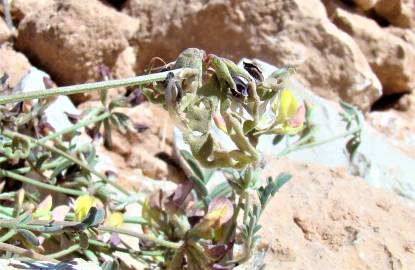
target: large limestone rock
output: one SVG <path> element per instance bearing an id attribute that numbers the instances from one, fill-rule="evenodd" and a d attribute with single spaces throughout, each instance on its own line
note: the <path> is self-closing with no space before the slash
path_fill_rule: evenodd
<path id="1" fill-rule="evenodd" d="M 261 218 L 263 227 L 260 233 L 263 237 L 263 241 L 268 248 L 265 258 L 265 269 L 282 270 L 293 269 L 411 269 L 415 263 L 415 235 L 413 231 L 413 225 L 415 221 L 415 209 L 412 203 L 392 193 L 369 186 L 363 179 L 351 176 L 339 169 L 330 169 L 310 163 L 298 163 L 287 160 L 279 160 L 271 159 L 265 169 L 264 176 L 274 176 L 282 171 L 288 171 L 294 176 L 271 200 Z"/>
<path id="2" fill-rule="evenodd" d="M 298 69 L 297 78 L 306 85 L 311 86 L 314 91 L 326 97 L 337 99 L 341 98 L 353 103 L 365 110 L 369 109 L 371 105 L 381 94 L 381 86 L 377 78 L 372 71 L 360 49 L 351 37 L 340 30 L 329 21 L 323 4 L 319 0 L 301 1 L 297 0 L 279 1 L 211 1 L 202 5 L 199 0 L 190 1 L 191 11 L 187 10 L 184 14 L 180 4 L 166 7 L 158 1 L 152 2 L 151 8 L 136 6 L 136 11 L 127 11 L 145 21 L 149 18 L 160 18 L 149 22 L 145 28 L 137 32 L 135 43 L 138 47 L 138 70 L 142 70 L 153 56 L 159 56 L 168 61 L 174 60 L 178 53 L 188 47 L 198 47 L 204 49 L 209 53 L 213 53 L 233 59 L 238 60 L 244 56 L 261 58 L 278 66 L 287 65 L 299 65 Z M 162 23 L 163 17 L 160 10 L 164 10 L 164 14 L 168 14 L 168 23 Z M 180 12 L 177 16 L 171 10 Z"/>
<path id="3" fill-rule="evenodd" d="M 8 44 L 0 45 L 0 76 L 6 73 L 9 75 L 9 82 L 10 86 L 14 87 L 31 67 L 31 65 L 26 57 L 21 53 L 14 51 Z"/>
<path id="4" fill-rule="evenodd" d="M 415 64 L 415 43 L 408 42 L 389 32 L 380 27 L 375 21 L 359 15 L 351 13 L 343 9 L 338 8 L 335 13 L 333 19 L 334 23 L 340 28 L 352 36 L 359 45 L 369 62 L 369 63 L 383 85 L 383 90 L 385 94 L 393 94 L 411 91 L 415 86 Z"/>
<path id="5" fill-rule="evenodd" d="M 46 6 L 30 13 L 22 20 L 19 26 L 19 34 L 16 45 L 18 49 L 23 51 L 41 67 L 48 72 L 57 83 L 63 85 L 79 83 L 100 79 L 97 70 L 98 66 L 102 64 L 112 69 L 117 61 L 119 54 L 127 48 L 128 44 L 127 38 L 137 25 L 137 21 L 96 0 L 85 1 L 69 0 L 57 0 Z"/>
<path id="6" fill-rule="evenodd" d="M 14 19 L 18 22 L 19 22 L 25 17 L 29 14 L 38 10 L 46 7 L 49 5 L 54 4 L 52 3 L 56 0 L 15 0 L 11 1 L 11 13 Z"/>
<path id="7" fill-rule="evenodd" d="M 375 9 L 378 14 L 386 19 L 393 25 L 406 28 L 415 27 L 415 2 L 412 0 L 379 0 L 376 5 Z"/>

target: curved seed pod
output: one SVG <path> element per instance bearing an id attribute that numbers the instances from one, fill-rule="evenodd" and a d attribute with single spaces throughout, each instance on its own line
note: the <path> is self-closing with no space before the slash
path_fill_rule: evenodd
<path id="1" fill-rule="evenodd" d="M 222 58 L 215 55 L 210 55 L 211 62 L 210 63 L 211 67 L 215 70 L 216 77 L 217 77 L 221 86 L 221 87 L 226 86 L 232 89 L 236 89 L 236 85 L 226 64 Z"/>

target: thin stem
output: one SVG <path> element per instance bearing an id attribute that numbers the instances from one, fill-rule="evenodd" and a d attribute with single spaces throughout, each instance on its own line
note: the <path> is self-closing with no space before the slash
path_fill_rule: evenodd
<path id="1" fill-rule="evenodd" d="M 134 232 L 130 230 L 103 225 L 97 227 L 97 229 L 101 231 L 113 233 L 117 233 L 132 236 L 144 240 L 153 242 L 156 244 L 169 248 L 176 249 L 180 248 L 181 243 L 173 242 L 161 239 L 148 235 Z M 9 228 L 13 229 L 20 228 L 42 232 L 45 231 L 43 228 L 49 225 L 51 221 L 35 220 L 31 221 L 28 225 L 18 225 L 18 219 L 2 220 L 0 218 L 0 228 Z M 80 223 L 77 222 L 57 221 L 52 224 L 62 226 L 63 229 L 66 226 L 74 226 Z"/>
<path id="2" fill-rule="evenodd" d="M 61 251 L 54 253 L 46 255 L 48 258 L 55 259 L 68 255 L 75 251 L 79 250 L 81 248 L 80 244 L 75 244 Z"/>
<path id="3" fill-rule="evenodd" d="M 105 249 L 127 253 L 131 254 L 132 253 L 137 255 L 150 256 L 162 256 L 163 254 L 163 252 L 156 250 L 157 251 L 152 251 L 136 250 L 129 248 L 124 248 L 112 245 L 108 243 L 101 242 L 96 240 L 89 239 L 88 242 L 91 246 L 94 246 L 99 247 Z"/>
<path id="4" fill-rule="evenodd" d="M 12 238 L 12 237 L 16 235 L 16 231 L 11 229 L 11 231 L 10 229 L 7 233 L 0 237 L 0 243 L 6 242 L 7 241 Z"/>
<path id="5" fill-rule="evenodd" d="M 229 243 L 231 238 L 234 234 L 237 222 L 237 219 L 239 215 L 240 210 L 242 209 L 243 196 L 242 194 L 239 198 L 237 206 L 234 212 L 234 214 L 230 222 L 228 227 L 226 228 L 225 229 L 224 237 L 222 243 Z"/>
<path id="6" fill-rule="evenodd" d="M 175 70 L 158 73 L 128 78 L 113 80 L 102 81 L 98 82 L 54 88 L 50 89 L 45 89 L 0 97 L 0 105 L 9 103 L 48 97 L 52 96 L 63 95 L 68 95 L 82 93 L 88 93 L 94 91 L 100 91 L 112 88 L 127 87 L 127 86 L 142 85 L 147 84 L 153 82 L 162 81 L 166 79 L 167 75 L 172 71 L 175 75 L 184 69 L 177 69 Z"/>
<path id="7" fill-rule="evenodd" d="M 82 168 L 83 169 L 90 172 L 98 177 L 106 183 L 111 185 L 123 193 L 127 195 L 129 195 L 128 191 L 127 191 L 122 187 L 115 182 L 114 182 L 109 179 L 103 174 L 98 172 L 93 168 L 76 158 L 62 150 L 59 149 L 53 146 L 35 139 L 29 136 L 24 135 L 19 133 L 8 130 L 4 130 L 3 135 L 13 138 L 14 137 L 19 137 L 23 139 L 27 139 L 31 141 L 33 143 L 48 149 L 51 151 L 56 153 L 71 161 Z"/>
<path id="8" fill-rule="evenodd" d="M 291 153 L 292 152 L 299 150 L 310 148 L 325 144 L 354 134 L 361 131 L 361 127 L 359 127 L 354 129 L 340 134 L 333 137 L 329 138 L 316 142 L 308 144 L 302 145 L 296 145 L 289 147 L 288 147 L 281 152 L 276 156 L 281 157 L 282 157 Z"/>
<path id="9" fill-rule="evenodd" d="M 54 133 L 44 137 L 39 140 L 39 142 L 44 142 L 55 139 L 56 138 L 64 134 L 74 131 L 78 129 L 101 121 L 111 116 L 111 112 L 106 112 L 96 117 L 92 116 L 87 119 L 84 119 L 80 121 L 76 124 L 67 128 Z"/>
<path id="10" fill-rule="evenodd" d="M 45 189 L 58 192 L 64 193 L 69 195 L 78 196 L 84 195 L 89 193 L 87 193 L 82 191 L 56 186 L 45 183 L 17 174 L 13 172 L 2 169 L 0 169 L 0 176 L 5 177 L 11 178 L 18 181 L 36 186 Z"/>
<path id="11" fill-rule="evenodd" d="M 97 230 L 108 232 L 113 232 L 126 235 L 132 236 L 143 240 L 150 241 L 161 246 L 163 246 L 169 248 L 176 249 L 180 248 L 181 244 L 182 243 L 178 243 L 165 240 L 157 238 L 152 236 L 134 232 L 129 230 L 107 226 L 101 226 L 97 228 L 99 229 Z"/>
<path id="12" fill-rule="evenodd" d="M 31 250 L 29 250 L 5 243 L 0 243 L 0 250 L 9 252 L 20 255 L 20 256 L 25 257 L 31 258 L 35 260 L 43 261 L 47 261 L 55 263 L 56 263 L 60 262 L 56 260 L 47 256 L 37 253 Z"/>

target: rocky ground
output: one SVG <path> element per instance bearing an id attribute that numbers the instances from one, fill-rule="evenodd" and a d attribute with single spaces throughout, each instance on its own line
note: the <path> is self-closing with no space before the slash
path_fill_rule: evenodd
<path id="1" fill-rule="evenodd" d="M 11 84 L 15 85 L 32 66 L 46 71 L 58 86 L 100 80 L 97 67 L 103 64 L 110 68 L 115 79 L 142 73 L 154 55 L 171 62 L 183 48 L 195 47 L 238 61 L 243 57 L 256 58 L 276 66 L 297 65 L 298 70 L 294 78 L 315 94 L 332 101 L 345 100 L 359 107 L 366 115 L 368 124 L 378 130 L 367 138 L 369 147 L 372 138 L 379 138 L 393 150 L 375 152 L 377 156 L 393 154 L 397 159 L 378 159 L 367 167 L 394 165 L 389 171 L 369 169 L 356 173 L 339 163 L 334 166 L 323 162 L 324 158 L 312 160 L 269 158 L 266 174 L 274 175 L 284 169 L 294 173 L 294 178 L 274 199 L 263 219 L 267 269 L 412 269 L 415 264 L 415 205 L 415 184 L 411 174 L 415 165 L 413 150 L 415 146 L 415 127 L 412 121 L 415 110 L 415 97 L 412 91 L 415 87 L 415 2 L 410 0 L 216 0 L 186 0 L 181 1 L 141 0 L 110 1 L 88 0 L 12 0 L 11 12 L 15 29 L 10 29 L 0 16 L 0 74 L 6 71 L 11 77 Z M 113 163 L 119 174 L 119 181 L 131 188 L 142 188 L 148 179 L 167 179 L 177 182 L 183 177 L 183 173 L 175 161 L 173 130 L 166 113 L 160 108 L 145 102 L 134 108 L 125 110 L 128 115 L 148 128 L 139 133 L 123 135 L 116 133 L 112 152 L 103 148 L 98 151 Z M 93 106 L 99 95 L 79 95 L 71 97 L 81 111 Z M 115 89 L 112 94 L 123 94 L 126 89 Z M 331 159 L 330 151 L 323 152 L 326 159 Z M 389 174 L 411 180 L 392 179 Z M 375 158 L 367 149 L 365 157 Z"/>

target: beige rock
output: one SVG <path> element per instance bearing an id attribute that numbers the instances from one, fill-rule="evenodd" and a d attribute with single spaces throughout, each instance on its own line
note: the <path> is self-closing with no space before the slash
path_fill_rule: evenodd
<path id="1" fill-rule="evenodd" d="M 204 49 L 209 53 L 213 53 L 236 60 L 245 57 L 253 57 L 265 60 L 278 66 L 289 65 L 299 65 L 297 75 L 300 80 L 321 95 L 335 99 L 341 98 L 353 103 L 366 111 L 381 94 L 381 86 L 378 80 L 371 70 L 364 56 L 357 45 L 351 37 L 341 31 L 328 20 L 324 6 L 318 0 L 304 1 L 295 0 L 283 1 L 245 1 L 212 1 L 202 6 L 195 4 L 196 8 L 194 12 L 178 16 L 174 16 L 171 10 L 177 10 L 171 7 L 167 9 L 156 1 L 153 8 L 159 12 L 164 9 L 164 13 L 169 14 L 169 23 L 159 24 L 137 34 L 136 44 L 139 48 L 138 55 L 138 70 L 142 70 L 153 56 L 159 56 L 168 61 L 174 60 L 178 53 L 187 47 L 198 47 Z M 142 10 L 143 14 L 147 14 L 147 10 Z M 199 1 L 190 1 L 195 3 Z"/>
<path id="2" fill-rule="evenodd" d="M 24 51 L 30 57 L 36 60 L 40 67 L 48 71 L 57 83 L 63 85 L 92 81 L 100 79 L 96 68 L 102 64 L 108 67 L 113 68 L 120 53 L 126 49 L 128 45 L 127 38 L 129 34 L 126 27 L 129 23 L 130 31 L 134 31 L 136 24 L 135 20 L 96 0 L 85 1 L 69 0 L 57 0 L 46 7 L 35 11 L 26 16 L 19 25 L 19 34 L 16 45 L 18 49 Z"/>
<path id="3" fill-rule="evenodd" d="M 415 87 L 415 64 L 415 44 L 411 44 L 395 35 L 390 33 L 382 28 L 374 21 L 359 15 L 348 12 L 342 9 L 337 9 L 333 21 L 338 27 L 352 36 L 360 46 L 373 70 L 383 85 L 383 90 L 385 94 L 389 94 L 400 93 L 410 91 Z"/>
<path id="4" fill-rule="evenodd" d="M 31 67 L 31 65 L 26 57 L 21 53 L 14 51 L 8 44 L 0 45 L 0 75 L 6 73 L 10 76 L 9 81 L 10 86 L 15 86 L 20 80 L 23 76 Z"/>
<path id="5" fill-rule="evenodd" d="M 9 29 L 4 20 L 0 17 L 0 44 L 1 44 L 7 41 L 11 38 L 12 34 L 12 33 Z"/>
<path id="6" fill-rule="evenodd" d="M 411 29 L 407 29 L 395 27 L 389 27 L 385 28 L 386 31 L 399 37 L 412 46 L 415 47 L 415 30 Z"/>
<path id="7" fill-rule="evenodd" d="M 157 179 L 167 179 L 175 181 L 182 181 L 184 177 L 183 173 L 170 161 L 172 154 L 172 126 L 169 119 L 168 113 L 163 109 L 146 102 L 132 108 L 124 108 L 117 110 L 128 115 L 134 123 L 139 123 L 149 128 L 141 132 L 129 131 L 125 134 L 121 134 L 114 129 L 112 134 L 113 144 L 111 151 L 111 158 L 118 168 L 122 179 L 126 184 L 131 183 L 131 177 L 136 178 L 140 174 Z M 79 105 L 80 110 L 84 111 L 89 108 L 99 106 L 99 102 L 91 101 Z"/>
<path id="8" fill-rule="evenodd" d="M 365 10 L 369 10 L 375 7 L 375 6 L 378 1 L 379 0 L 354 0 L 354 1 L 361 9 L 367 11 Z"/>
<path id="9" fill-rule="evenodd" d="M 415 235 L 413 231 L 413 225 L 415 221 L 414 206 L 411 202 L 391 193 L 370 186 L 362 179 L 350 176 L 339 170 L 329 169 L 312 164 L 303 164 L 285 160 L 278 161 L 272 160 L 266 167 L 265 176 L 274 175 L 280 170 L 289 171 L 294 175 L 293 179 L 282 188 L 268 204 L 261 221 L 263 227 L 260 233 L 269 246 L 265 260 L 266 268 L 275 270 L 316 269 L 411 269 L 415 262 Z"/>
<path id="10" fill-rule="evenodd" d="M 120 53 L 117 59 L 113 68 L 113 72 L 114 76 L 118 78 L 131 77 L 136 76 L 136 74 L 134 70 L 136 63 L 136 55 L 135 51 L 133 47 L 127 47 L 124 51 Z"/>
<path id="11" fill-rule="evenodd" d="M 11 13 L 14 19 L 18 21 L 19 22 L 25 17 L 29 14 L 36 11 L 46 7 L 49 5 L 54 4 L 52 3 L 56 0 L 13 0 L 11 3 Z"/>
<path id="12" fill-rule="evenodd" d="M 412 0 L 379 0 L 375 7 L 375 11 L 381 16 L 385 18 L 393 25 L 406 28 L 415 27 L 415 2 Z"/>

